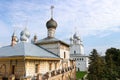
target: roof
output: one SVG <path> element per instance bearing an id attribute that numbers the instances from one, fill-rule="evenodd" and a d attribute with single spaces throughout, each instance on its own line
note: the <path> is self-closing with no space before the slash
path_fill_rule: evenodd
<path id="1" fill-rule="evenodd" d="M 33 44 L 25 42 L 21 42 L 13 46 L 8 45 L 10 46 L 1 47 L 0 50 L 0 57 L 4 57 L 19 56 L 31 56 L 35 57 L 48 58 L 60 58 L 60 57 L 53 53 L 41 47 L 39 47 Z"/>
<path id="2" fill-rule="evenodd" d="M 69 46 L 69 44 L 65 43 L 65 42 L 60 40 L 53 37 L 52 38 L 48 37 L 41 40 L 39 40 L 35 43 L 38 44 L 45 44 L 50 43 L 59 42 L 67 46 Z"/>

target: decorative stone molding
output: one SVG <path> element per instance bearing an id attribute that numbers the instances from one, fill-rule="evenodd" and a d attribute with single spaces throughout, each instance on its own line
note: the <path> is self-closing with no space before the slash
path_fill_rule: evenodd
<path id="1" fill-rule="evenodd" d="M 76 78 L 76 73 L 75 75 L 76 71 L 74 66 L 70 66 L 72 67 L 69 67 L 62 69 L 55 70 L 47 73 L 42 76 L 44 78 L 42 79 L 38 79 L 41 80 L 59 80 L 57 79 L 62 80 L 70 80 L 68 79 L 75 80 Z M 48 77 L 47 78 L 47 76 L 48 76 Z"/>
<path id="2" fill-rule="evenodd" d="M 28 77 L 21 77 L 20 80 L 31 80 L 31 76 L 26 76 Z"/>

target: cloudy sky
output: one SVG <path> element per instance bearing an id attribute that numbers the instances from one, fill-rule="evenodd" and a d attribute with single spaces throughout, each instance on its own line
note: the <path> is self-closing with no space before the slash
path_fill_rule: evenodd
<path id="1" fill-rule="evenodd" d="M 68 43 L 69 43 L 69 37 L 70 37 L 76 32 L 80 35 L 81 39 L 83 42 L 85 49 L 85 53 L 88 54 L 92 51 L 93 48 L 97 49 L 100 54 L 104 54 L 105 50 L 108 48 L 113 47 L 120 48 L 120 0 L 0 0 L 0 46 L 9 45 L 11 40 L 11 36 L 14 30 L 15 30 L 18 37 L 19 37 L 19 32 L 25 28 L 23 27 L 27 27 L 31 34 L 31 39 L 35 33 L 36 35 L 37 33 L 38 39 L 41 39 L 47 36 L 46 22 L 50 19 L 51 15 L 50 14 L 50 6 L 54 4 L 54 20 L 56 20 L 58 24 L 58 26 L 56 30 L 56 37 Z"/>

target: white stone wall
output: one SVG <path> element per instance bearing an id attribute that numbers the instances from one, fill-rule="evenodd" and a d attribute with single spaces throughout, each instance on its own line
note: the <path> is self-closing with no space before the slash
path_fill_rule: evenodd
<path id="1" fill-rule="evenodd" d="M 76 63 L 76 70 L 79 71 L 77 70 L 83 71 L 87 71 L 89 65 L 88 64 L 88 56 L 75 55 L 73 56 L 71 56 L 74 61 L 75 59 Z"/>
<path id="2" fill-rule="evenodd" d="M 63 61 L 61 61 L 60 66 L 61 69 L 64 65 L 70 66 L 70 60 L 69 62 L 70 56 L 70 48 L 66 45 L 59 42 L 57 42 L 55 43 L 42 44 L 41 46 L 50 51 L 54 53 L 55 53 L 61 57 L 59 58 L 63 58 Z M 65 59 L 64 57 L 65 55 Z"/>
<path id="3" fill-rule="evenodd" d="M 88 62 L 86 57 L 79 57 L 81 58 L 77 58 L 76 63 L 77 71 L 79 69 L 81 71 L 87 71 L 88 65 L 87 67 L 87 62 Z"/>
<path id="4" fill-rule="evenodd" d="M 84 49 L 83 45 L 79 44 L 72 44 L 70 47 L 70 54 L 79 54 L 84 55 Z"/>
<path id="5" fill-rule="evenodd" d="M 84 47 L 81 43 L 80 50 L 81 48 L 81 54 L 84 55 Z"/>
<path id="6" fill-rule="evenodd" d="M 76 36 L 73 36 L 73 38 L 71 38 L 70 50 L 70 54 L 71 56 L 70 57 L 75 60 L 76 60 L 76 65 L 77 69 L 76 70 L 80 69 L 78 70 L 82 71 L 87 71 L 89 65 L 88 64 L 88 56 L 85 56 L 84 51 L 84 47 L 82 43 L 81 42 L 80 37 L 78 40 L 78 36 L 74 35 Z"/>
<path id="7" fill-rule="evenodd" d="M 61 64 L 63 65 L 61 66 L 62 68 L 65 67 L 70 66 L 70 60 L 69 62 L 70 56 L 70 51 L 69 47 L 61 44 L 60 47 L 60 57 L 64 59 L 63 60 Z"/>
<path id="8" fill-rule="evenodd" d="M 66 59 L 69 59 L 70 57 L 70 51 L 69 47 L 63 44 L 59 43 L 47 43 L 49 44 L 45 44 L 39 45 L 50 51 L 58 55 L 62 58 L 64 58 L 64 51 L 66 55 Z"/>
<path id="9" fill-rule="evenodd" d="M 50 71 L 49 69 L 49 65 L 51 62 L 51 71 L 54 70 L 55 70 L 55 63 L 57 63 L 57 69 L 60 69 L 58 65 L 60 64 L 59 61 L 53 61 L 41 60 L 37 61 L 33 60 L 27 60 L 26 63 L 26 76 L 32 76 L 32 77 L 36 76 L 37 73 L 35 73 L 35 65 L 38 64 L 38 73 L 45 74 L 45 73 Z"/>
<path id="10" fill-rule="evenodd" d="M 69 59 L 70 57 L 70 51 L 69 51 L 65 49 L 60 49 L 60 57 L 63 58 L 64 58 L 64 53 L 65 55 L 65 59 Z"/>
<path id="11" fill-rule="evenodd" d="M 4 60 L 0 60 L 0 74 L 2 74 L 2 76 L 7 77 L 11 75 L 12 75 L 12 66 L 14 65 L 15 66 L 14 71 L 14 75 L 15 73 L 16 78 L 19 78 L 24 75 L 24 61 L 22 60 L 13 60 L 5 59 L 7 60 L 2 59 Z"/>
<path id="12" fill-rule="evenodd" d="M 59 44 L 55 43 L 57 44 L 53 43 L 48 43 L 50 44 L 45 44 L 39 45 L 46 49 L 52 52 L 57 54 L 58 56 L 60 52 L 59 48 Z"/>

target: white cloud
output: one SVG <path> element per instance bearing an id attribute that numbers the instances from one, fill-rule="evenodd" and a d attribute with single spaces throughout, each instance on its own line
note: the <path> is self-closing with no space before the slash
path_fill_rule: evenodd
<path id="1" fill-rule="evenodd" d="M 73 0 L 69 1 L 69 0 L 64 1 L 62 0 L 60 1 L 56 0 L 54 5 L 55 5 L 54 14 L 55 12 L 54 16 L 56 20 L 56 21 L 58 21 L 59 28 L 58 26 L 58 31 L 61 32 L 65 29 L 69 29 L 69 33 L 67 34 L 70 34 L 70 30 L 71 31 L 75 28 L 73 27 L 78 27 L 78 30 L 76 31 L 79 31 L 81 35 L 86 36 L 93 35 L 99 31 L 103 31 L 108 30 L 118 31 L 120 23 L 119 24 L 120 18 L 120 11 L 118 8 L 120 7 L 119 3 L 120 4 L 119 0 L 110 0 L 112 1 L 106 0 L 100 0 L 102 1 L 96 0 Z M 32 24 L 30 25 L 34 25 L 34 22 L 38 28 L 40 25 L 45 26 L 45 22 L 46 22 L 50 15 L 50 13 L 49 8 L 50 4 L 46 5 L 47 4 L 38 4 L 41 2 L 37 1 L 30 1 L 32 2 L 25 1 L 21 1 L 19 2 L 13 2 L 9 9 L 10 9 L 10 13 L 13 18 L 14 21 L 18 21 L 18 23 L 22 22 L 27 16 L 28 17 Z M 42 23 L 40 24 L 38 23 L 43 22 L 44 22 L 44 24 Z M 24 23 L 20 23 L 22 24 Z"/>
<path id="2" fill-rule="evenodd" d="M 71 30 L 74 29 L 69 27 L 80 26 L 79 30 L 82 35 L 89 36 L 91 34 L 97 33 L 96 34 L 98 33 L 96 32 L 103 31 L 109 31 L 107 30 L 119 31 L 116 29 L 119 29 L 120 21 L 119 23 L 120 19 L 120 9 L 119 11 L 120 4 L 119 6 L 120 2 L 120 0 L 118 3 L 118 0 L 115 1 L 115 0 L 110 1 L 108 0 L 100 0 L 102 1 L 96 0 L 72 0 L 66 4 L 65 2 L 58 3 L 58 5 L 56 7 L 58 8 L 57 13 L 58 11 L 57 16 L 60 21 L 58 21 L 64 24 L 60 26 L 62 26 L 66 24 L 69 24 L 69 22 L 73 22 L 72 25 L 68 26 L 64 26 Z M 117 5 L 116 6 L 116 1 L 117 1 Z M 84 32 L 86 31 L 87 33 Z"/>
<path id="3" fill-rule="evenodd" d="M 8 19 L 9 17 L 12 25 L 17 25 L 17 28 L 18 26 L 21 31 L 24 26 L 29 26 L 28 27 L 32 35 L 37 34 L 40 39 L 46 36 L 47 34 L 46 25 L 46 21 L 49 20 L 50 16 L 50 6 L 52 3 L 55 7 L 54 12 L 54 19 L 58 22 L 58 26 L 56 32 L 56 36 L 66 40 L 66 36 L 68 39 L 74 31 L 75 33 L 75 29 L 73 28 L 77 27 L 77 30 L 82 37 L 87 37 L 92 35 L 102 37 L 100 38 L 105 38 L 105 37 L 110 35 L 114 32 L 120 32 L 120 0 L 52 0 L 54 1 L 48 0 L 30 0 L 32 1 L 24 0 L 23 0 L 18 1 L 6 2 L 7 6 L 2 4 L 0 4 L 1 7 L 0 10 L 7 10 L 6 15 L 9 15 Z M 28 18 L 28 24 L 26 25 L 26 21 Z M 7 32 L 7 29 L 5 29 L 6 31 L 4 32 Z M 0 24 L 2 25 L 1 21 Z M 6 33 L 5 33 L 6 35 L 8 34 Z M 11 31 L 13 31 L 12 29 Z M 64 33 L 64 37 L 63 35 Z M 12 28 L 13 30 L 13 27 Z"/>

